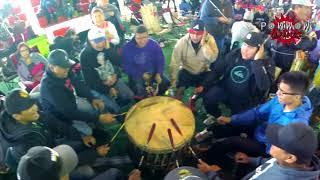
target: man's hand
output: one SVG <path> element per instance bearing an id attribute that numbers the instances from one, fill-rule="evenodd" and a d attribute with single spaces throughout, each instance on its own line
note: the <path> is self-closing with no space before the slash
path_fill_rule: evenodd
<path id="1" fill-rule="evenodd" d="M 114 12 L 113 11 L 109 11 L 106 13 L 110 16 L 114 16 Z"/>
<path id="2" fill-rule="evenodd" d="M 115 122 L 115 118 L 114 115 L 110 114 L 100 114 L 99 117 L 100 122 L 103 123 L 111 123 Z"/>
<path id="3" fill-rule="evenodd" d="M 222 23 L 226 24 L 230 24 L 232 22 L 227 18 L 222 16 L 218 18 L 218 22 L 219 21 Z"/>
<path id="4" fill-rule="evenodd" d="M 161 84 L 162 80 L 161 76 L 158 72 L 155 76 L 155 81 L 158 83 L 156 84 Z"/>
<path id="5" fill-rule="evenodd" d="M 146 81 L 150 81 L 152 76 L 150 73 L 147 72 L 143 74 L 143 79 Z"/>
<path id="6" fill-rule="evenodd" d="M 211 165 L 211 166 L 209 165 L 205 162 L 200 159 L 198 160 L 198 164 L 197 166 L 200 171 L 204 173 L 206 173 L 210 171 L 214 171 L 216 172 L 221 170 L 221 168 L 219 166 L 215 165 Z"/>
<path id="7" fill-rule="evenodd" d="M 311 32 L 310 33 L 308 36 L 310 40 L 317 39 L 317 35 L 316 32 L 313 31 Z"/>
<path id="8" fill-rule="evenodd" d="M 93 136 L 89 135 L 90 136 L 86 136 L 82 137 L 83 142 L 87 147 L 91 147 L 95 145 L 96 144 L 96 140 Z"/>
<path id="9" fill-rule="evenodd" d="M 118 93 L 118 91 L 114 88 L 110 88 L 110 95 L 113 97 L 117 97 Z"/>
<path id="10" fill-rule="evenodd" d="M 109 87 L 115 84 L 117 80 L 117 75 L 115 74 L 111 76 L 111 77 L 107 82 L 107 84 Z"/>
<path id="11" fill-rule="evenodd" d="M 263 59 L 265 55 L 264 45 L 262 44 L 261 44 L 258 51 L 255 56 L 254 59 L 255 60 Z"/>
<path id="12" fill-rule="evenodd" d="M 106 156 L 110 149 L 109 147 L 105 145 L 102 145 L 96 148 L 97 153 L 101 156 Z"/>
<path id="13" fill-rule="evenodd" d="M 171 87 L 175 87 L 176 85 L 176 79 L 171 79 L 170 82 Z"/>
<path id="14" fill-rule="evenodd" d="M 105 106 L 103 101 L 99 99 L 94 99 L 92 102 L 92 106 L 96 109 L 102 111 L 104 110 Z"/>
<path id="15" fill-rule="evenodd" d="M 217 122 L 222 125 L 225 125 L 230 123 L 231 122 L 231 118 L 230 117 L 220 116 L 221 117 L 217 118 Z"/>
<path id="16" fill-rule="evenodd" d="M 249 158 L 246 154 L 241 152 L 237 152 L 235 155 L 235 162 L 237 163 L 248 164 L 249 162 Z"/>
<path id="17" fill-rule="evenodd" d="M 134 170 L 130 172 L 128 179 L 129 180 L 140 180 L 141 178 L 141 171 L 137 169 L 134 169 Z"/>
<path id="18" fill-rule="evenodd" d="M 195 88 L 194 93 L 199 94 L 203 92 L 204 88 L 203 86 L 199 86 Z"/>

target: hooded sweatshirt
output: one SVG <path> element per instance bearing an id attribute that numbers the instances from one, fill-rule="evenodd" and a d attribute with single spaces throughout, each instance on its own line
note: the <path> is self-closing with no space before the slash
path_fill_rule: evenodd
<path id="1" fill-rule="evenodd" d="M 109 74 L 113 74 L 115 73 L 110 59 L 112 59 L 111 53 L 112 52 L 106 49 L 102 51 L 98 51 L 93 48 L 90 42 L 87 42 L 87 43 L 86 47 L 82 50 L 80 56 L 81 70 L 84 77 L 86 83 L 89 87 L 89 88 L 94 90 L 102 94 L 104 94 L 108 95 L 109 93 L 109 87 L 103 84 L 103 81 L 100 79 L 99 74 L 96 68 L 98 68 L 102 65 L 98 63 L 98 58 L 101 58 L 101 56 L 104 56 L 105 61 L 109 63 L 108 64 L 112 66 L 109 70 Z"/>
<path id="2" fill-rule="evenodd" d="M 253 124 L 258 121 L 260 122 L 255 131 L 255 137 L 259 142 L 268 144 L 267 150 L 267 154 L 269 151 L 270 145 L 267 140 L 265 133 L 265 130 L 268 125 L 273 124 L 288 125 L 286 124 L 297 122 L 302 122 L 306 124 L 309 124 L 309 119 L 312 113 L 312 106 L 310 101 L 307 96 L 303 97 L 302 101 L 302 105 L 298 107 L 290 112 L 284 112 L 284 105 L 280 103 L 277 96 L 276 97 L 262 105 L 256 108 L 251 109 L 243 113 L 234 115 L 231 118 L 231 125 L 248 125 Z"/>
<path id="3" fill-rule="evenodd" d="M 123 69 L 124 71 L 129 77 L 138 78 L 142 77 L 143 74 L 147 72 L 154 74 L 158 73 L 162 75 L 163 73 L 165 62 L 164 54 L 163 54 L 162 50 L 157 42 L 151 39 L 150 38 L 144 48 L 138 48 L 135 40 L 134 38 L 126 44 L 123 48 Z"/>
<path id="4" fill-rule="evenodd" d="M 276 159 L 273 158 L 267 161 L 260 166 L 254 171 L 245 176 L 242 180 L 317 180 L 319 176 L 320 170 L 320 164 L 319 159 L 315 156 L 313 156 L 311 163 L 311 165 L 310 170 L 299 170 L 292 168 L 282 166 L 277 163 Z"/>
<path id="5" fill-rule="evenodd" d="M 90 121 L 97 121 L 98 119 L 97 115 L 93 115 L 89 113 L 79 111 L 77 107 L 76 100 L 75 91 L 78 96 L 86 98 L 91 102 L 94 98 L 89 89 L 82 81 L 78 79 L 72 71 L 69 71 L 68 77 L 64 79 L 57 78 L 49 68 L 48 68 L 45 73 L 41 82 L 40 91 L 40 100 L 41 106 L 45 112 L 50 113 L 54 115 L 59 119 L 65 120 L 71 124 L 73 120 Z"/>

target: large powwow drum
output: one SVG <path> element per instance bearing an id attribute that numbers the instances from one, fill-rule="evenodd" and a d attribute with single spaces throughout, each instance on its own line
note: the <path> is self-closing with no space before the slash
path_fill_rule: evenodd
<path id="1" fill-rule="evenodd" d="M 133 145 L 134 152 L 130 152 L 134 155 L 133 159 L 142 166 L 154 169 L 164 169 L 169 168 L 177 163 L 184 157 L 184 153 L 192 138 L 195 131 L 195 123 L 194 116 L 190 109 L 181 102 L 175 99 L 168 97 L 155 96 L 155 97 L 148 98 L 141 101 L 131 108 L 126 117 L 125 129 L 129 138 Z"/>
<path id="2" fill-rule="evenodd" d="M 145 5 L 141 7 L 140 12 L 142 17 L 143 23 L 146 27 L 148 29 L 149 33 L 153 33 L 160 32 L 162 30 L 160 25 L 160 21 L 158 15 L 156 6 L 155 6 L 151 3 L 146 5 Z"/>

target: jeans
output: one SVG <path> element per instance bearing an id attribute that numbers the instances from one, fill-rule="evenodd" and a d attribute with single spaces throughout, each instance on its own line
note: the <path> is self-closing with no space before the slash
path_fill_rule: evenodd
<path id="1" fill-rule="evenodd" d="M 215 41 L 217 45 L 219 52 L 219 54 L 222 54 L 224 49 L 225 37 L 226 36 L 220 37 L 222 36 L 214 36 Z"/>
<path id="2" fill-rule="evenodd" d="M 117 83 L 114 86 L 114 87 L 118 92 L 118 99 L 120 102 L 118 103 L 122 102 L 127 103 L 131 101 L 132 100 L 133 100 L 134 93 L 132 91 L 123 81 L 124 80 L 118 79 Z"/>
<path id="3" fill-rule="evenodd" d="M 103 100 L 105 105 L 105 111 L 116 114 L 120 112 L 120 108 L 118 104 L 110 97 L 104 94 L 102 94 L 94 90 L 91 90 L 91 92 L 95 98 Z"/>
<path id="4" fill-rule="evenodd" d="M 145 82 L 143 78 L 144 77 L 129 77 L 129 84 L 130 88 L 134 91 L 135 95 L 144 97 L 148 96 L 148 94 L 146 90 Z M 162 75 L 162 81 L 160 85 L 159 86 L 159 90 L 157 95 L 163 95 L 167 89 L 168 89 L 170 85 L 170 81 L 166 77 Z M 155 83 L 155 80 L 152 80 L 152 84 Z"/>

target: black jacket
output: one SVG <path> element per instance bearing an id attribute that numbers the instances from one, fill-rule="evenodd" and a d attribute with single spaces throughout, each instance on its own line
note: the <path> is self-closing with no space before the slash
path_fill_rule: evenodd
<path id="1" fill-rule="evenodd" d="M 93 121 L 97 121 L 98 117 L 78 110 L 76 102 L 76 97 L 74 94 L 74 89 L 78 96 L 86 98 L 91 102 L 94 98 L 89 89 L 80 79 L 78 79 L 72 71 L 70 71 L 68 77 L 64 79 L 60 79 L 55 76 L 48 67 L 42 79 L 40 89 L 40 100 L 41 106 L 45 112 L 48 112 L 54 115 L 59 119 L 62 119 L 69 122 L 71 124 L 71 120 Z"/>
<path id="2" fill-rule="evenodd" d="M 45 113 L 40 113 L 39 120 L 35 122 L 31 122 L 27 124 L 22 124 L 18 122 L 10 115 L 4 110 L 1 114 L 0 128 L 1 138 L 6 142 L 12 147 L 11 156 L 11 168 L 15 168 L 17 165 L 20 159 L 31 147 L 38 146 L 44 146 L 53 147 L 58 145 L 58 139 L 65 139 L 62 141 L 60 143 L 66 142 L 77 141 L 82 143 L 81 137 L 79 133 L 75 129 L 60 121 L 53 116 Z"/>
<path id="3" fill-rule="evenodd" d="M 211 70 L 209 74 L 206 78 L 202 84 L 207 90 L 210 86 L 219 84 L 219 85 L 224 87 L 228 93 L 241 98 L 254 98 L 258 97 L 261 98 L 268 90 L 274 80 L 275 68 L 273 61 L 268 59 L 262 60 L 243 60 L 241 54 L 241 48 L 232 51 L 226 55 L 224 59 L 220 59 L 212 65 Z"/>
<path id="4" fill-rule="evenodd" d="M 289 45 L 283 45 L 280 43 L 277 44 L 276 41 L 273 42 L 271 51 L 273 52 L 272 57 L 278 68 L 279 66 L 282 70 L 282 72 L 286 72 L 290 70 L 293 61 L 295 56 L 295 52 L 298 50 L 309 51 L 309 52 L 316 48 L 317 44 L 317 39 L 310 40 L 307 36 L 307 34 L 303 34 L 301 40 L 298 44 L 294 44 L 292 43 Z M 293 12 L 288 12 L 288 16 L 292 17 L 295 19 L 297 19 L 293 17 L 295 16 Z"/>
<path id="5" fill-rule="evenodd" d="M 102 51 L 98 51 L 93 48 L 89 42 L 87 42 L 87 44 L 85 48 L 81 51 L 80 56 L 81 70 L 85 80 L 86 84 L 92 89 L 100 93 L 104 94 L 108 94 L 109 92 L 109 87 L 103 84 L 103 82 L 100 78 L 98 72 L 94 69 L 96 68 L 100 66 L 100 65 L 97 61 L 97 55 L 101 52 L 103 52 L 105 56 L 105 59 L 112 59 L 111 51 L 105 49 Z"/>

